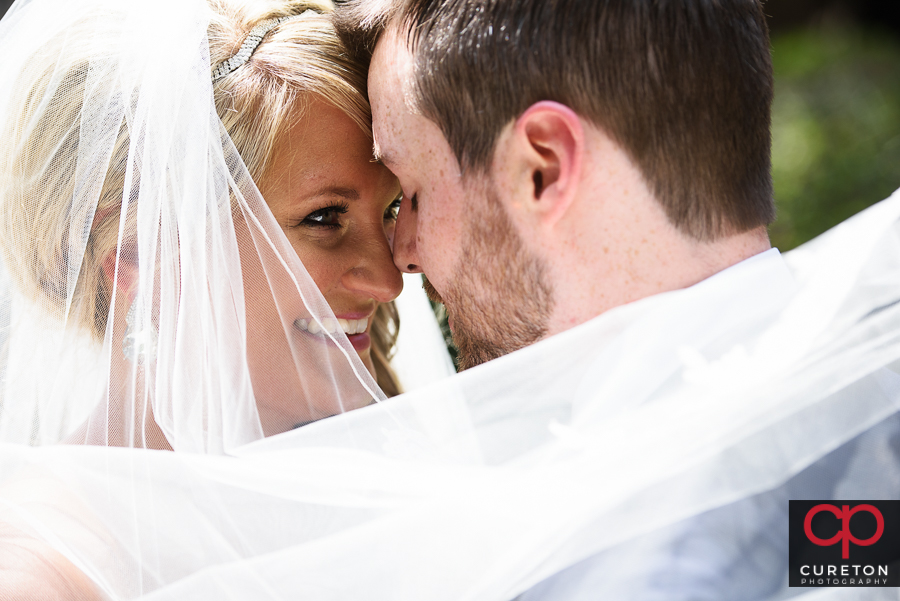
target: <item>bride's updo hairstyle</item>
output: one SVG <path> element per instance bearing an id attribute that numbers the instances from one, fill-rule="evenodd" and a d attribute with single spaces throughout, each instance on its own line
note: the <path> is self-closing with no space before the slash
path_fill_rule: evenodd
<path id="1" fill-rule="evenodd" d="M 79 99 L 90 97 L 89 83 L 98 75 L 87 68 L 96 62 L 99 45 L 83 35 L 82 54 L 72 51 L 71 40 L 67 40 L 65 57 L 47 51 L 48 61 L 33 61 L 16 84 L 14 105 L 22 109 L 12 131 L 3 132 L 5 140 L 19 140 L 18 145 L 4 144 L 0 150 L 0 248 L 20 289 L 46 310 L 86 329 L 96 341 L 105 336 L 113 286 L 105 262 L 117 246 L 131 135 L 126 124 L 82 123 L 81 129 L 70 127 L 85 110 Z M 269 176 L 275 147 L 292 123 L 305 118 L 316 119 L 306 110 L 311 98 L 322 99 L 340 109 L 371 137 L 371 111 L 365 94 L 366 78 L 365 67 L 352 60 L 331 25 L 331 4 L 309 0 L 278 2 L 209 1 L 212 15 L 208 31 L 210 63 L 214 66 L 234 56 L 255 25 L 268 20 L 295 15 L 304 16 L 284 21 L 267 33 L 246 63 L 213 83 L 213 94 L 218 115 L 255 183 Z M 75 206 L 72 200 L 85 180 L 84 171 L 98 166 L 79 164 L 77 146 L 84 135 L 116 135 L 116 139 L 105 176 L 92 184 L 102 186 L 96 208 Z M 378 384 L 388 396 L 399 394 L 399 385 L 389 365 L 399 323 L 394 303 L 380 304 L 372 326 L 372 355 Z M 118 260 L 138 263 L 129 243 L 139 205 L 130 201 Z M 74 222 L 88 238 L 85 245 L 71 240 Z M 69 250 L 84 247 L 81 261 Z M 61 73 L 60 63 L 68 63 L 68 69 Z"/>

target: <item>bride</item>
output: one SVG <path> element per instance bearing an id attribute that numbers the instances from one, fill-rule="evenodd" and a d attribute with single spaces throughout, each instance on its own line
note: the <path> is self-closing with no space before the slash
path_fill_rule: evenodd
<path id="1" fill-rule="evenodd" d="M 596 599 L 698 598 L 654 577 L 654 566 L 677 558 L 695 581 L 724 580 L 725 590 L 777 599 L 810 591 L 788 588 L 782 518 L 794 479 L 805 476 L 835 498 L 874 498 L 900 481 L 895 455 L 900 402 L 900 280 L 900 194 L 786 256 L 783 290 L 773 302 L 754 281 L 736 288 L 724 277 L 617 308 L 578 328 L 389 401 L 372 310 L 384 308 L 400 287 L 387 255 L 395 183 L 370 157 L 361 70 L 346 62 L 326 19 L 298 4 L 276 4 L 252 16 L 242 4 L 208 4 L 203 0 L 36 0 L 18 3 L 0 25 L 0 87 L 3 274 L 2 438 L 18 444 L 0 444 L 0 562 L 5 593 L 44 587 L 63 599 L 509 600 L 592 557 Z M 760 544 L 758 524 L 770 524 L 771 544 Z M 707 522 L 707 537 L 679 538 Z M 64 440 L 92 444 L 27 446 Z M 368 355 L 362 324 L 374 341 Z"/>
<path id="2" fill-rule="evenodd" d="M 0 390 L 0 442 L 45 445 L 59 443 L 218 453 L 398 394 L 400 384 L 390 364 L 399 325 L 393 302 L 403 286 L 389 249 L 401 191 L 395 177 L 373 158 L 364 66 L 352 62 L 330 24 L 330 4 L 316 0 L 18 1 L 1 23 L 0 276 L 4 384 Z M 32 567 L 47 560 L 27 582 L 53 588 L 56 574 L 61 595 L 91 589 L 70 562 L 25 533 L 15 511 L 0 510 L 5 553 L 15 575 L 19 561 Z M 0 487 L 12 496 L 40 470 L 0 471 Z M 32 549 L 37 564 L 28 564 L 21 550 Z"/>
<path id="3" fill-rule="evenodd" d="M 3 439 L 31 443 L 66 442 L 217 452 L 327 416 L 397 394 L 399 386 L 388 362 L 398 327 L 393 303 L 403 284 L 391 258 L 390 243 L 400 190 L 391 172 L 373 160 L 364 68 L 349 61 L 330 25 L 327 5 L 307 2 L 215 2 L 170 14 L 113 1 L 56 5 L 52 2 L 19 3 L 4 21 L 7 63 L 3 70 L 14 82 L 6 96 L 0 208 L 0 242 L 8 271 L 12 323 L 10 363 L 0 422 Z M 211 61 L 213 74 L 197 72 L 199 61 Z M 35 376 L 50 369 L 54 375 L 50 386 Z"/>

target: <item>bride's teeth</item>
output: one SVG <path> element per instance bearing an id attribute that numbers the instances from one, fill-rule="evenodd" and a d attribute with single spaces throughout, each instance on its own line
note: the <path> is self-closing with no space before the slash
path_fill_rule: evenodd
<path id="1" fill-rule="evenodd" d="M 321 319 L 321 325 L 314 318 L 299 318 L 294 321 L 294 327 L 308 332 L 312 334 L 319 334 L 325 332 L 333 334 L 337 333 L 338 329 L 342 330 L 346 335 L 353 335 L 365 332 L 369 321 L 365 318 L 360 319 L 326 318 Z"/>
<path id="2" fill-rule="evenodd" d="M 356 333 L 361 333 L 365 332 L 369 321 L 365 318 L 356 320 Z"/>

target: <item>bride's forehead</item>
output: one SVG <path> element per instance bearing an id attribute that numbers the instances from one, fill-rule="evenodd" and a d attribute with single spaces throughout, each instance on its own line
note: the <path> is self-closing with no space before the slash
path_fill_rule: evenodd
<path id="1" fill-rule="evenodd" d="M 302 122 L 295 123 L 276 145 L 271 165 L 259 183 L 270 201 L 272 191 L 281 189 L 293 196 L 299 194 L 305 197 L 326 195 L 343 197 L 349 200 L 355 200 L 369 196 L 370 190 L 379 193 L 384 189 L 396 187 L 396 178 L 385 166 L 373 158 L 371 140 L 351 119 L 339 113 L 317 114 L 312 110 Z"/>
<path id="2" fill-rule="evenodd" d="M 294 165 L 306 162 L 324 165 L 340 163 L 354 162 L 367 164 L 373 161 L 371 137 L 359 127 L 357 123 L 342 111 L 324 103 L 317 103 L 308 107 L 298 118 L 293 120 L 276 142 L 274 148 L 275 162 Z"/>

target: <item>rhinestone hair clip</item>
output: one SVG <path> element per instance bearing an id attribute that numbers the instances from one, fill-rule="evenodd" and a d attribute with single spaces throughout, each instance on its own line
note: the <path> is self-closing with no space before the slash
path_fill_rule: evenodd
<path id="1" fill-rule="evenodd" d="M 242 65 L 246 63 L 267 33 L 282 23 L 298 19 L 310 13 L 317 13 L 313 9 L 308 9 L 302 13 L 263 21 L 252 28 L 236 54 L 230 58 L 218 64 L 212 74 L 212 81 L 215 82 L 229 74 Z"/>

